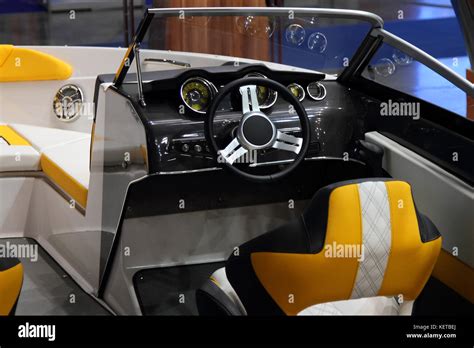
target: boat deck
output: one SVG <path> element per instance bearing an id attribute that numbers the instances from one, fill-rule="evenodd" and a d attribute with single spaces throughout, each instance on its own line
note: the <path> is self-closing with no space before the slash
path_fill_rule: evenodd
<path id="1" fill-rule="evenodd" d="M 110 313 L 77 285 L 67 274 L 47 253 L 41 246 L 32 239 L 22 238 L 7 238 L 0 239 L 0 243 L 11 248 L 22 246 L 23 250 L 30 250 L 28 257 L 23 257 L 19 258 L 23 264 L 24 270 L 24 277 L 23 286 L 17 306 L 16 315 L 110 315 Z"/>

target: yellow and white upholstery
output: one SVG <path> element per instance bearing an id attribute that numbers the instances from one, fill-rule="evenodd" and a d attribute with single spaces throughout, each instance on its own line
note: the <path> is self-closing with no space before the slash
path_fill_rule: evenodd
<path id="1" fill-rule="evenodd" d="M 0 125 L 0 172 L 10 172 L 43 171 L 49 179 L 82 207 L 86 208 L 89 182 L 90 134 L 59 129 L 19 124 Z M 16 82 L 54 80 L 67 80 L 72 76 L 73 68 L 66 62 L 53 56 L 33 49 L 8 45 L 0 45 L 0 82 L 12 83 Z"/>
<path id="2" fill-rule="evenodd" d="M 330 315 L 328 316 L 337 315 L 401 315 L 401 309 L 403 308 L 394 297 L 389 297 L 379 296 L 377 297 L 345 300 L 323 303 L 311 306 L 298 313 L 300 316 L 323 315 Z"/>
<path id="3" fill-rule="evenodd" d="M 21 262 L 15 258 L 0 258 L 0 316 L 13 315 L 21 291 L 23 280 L 23 268 Z"/>
<path id="4" fill-rule="evenodd" d="M 89 177 L 90 142 L 91 138 L 90 134 L 72 131 L 50 128 L 19 124 L 12 124 L 0 126 L 0 172 L 13 171 L 43 171 L 46 176 L 81 206 L 85 208 L 87 204 Z"/>
<path id="5" fill-rule="evenodd" d="M 86 208 L 89 182 L 89 176 L 90 144 L 91 138 L 90 134 L 72 131 L 18 124 L 9 125 L 19 134 L 26 138 L 41 155 L 41 170 L 57 185 L 81 206 Z"/>
<path id="6" fill-rule="evenodd" d="M 219 271 L 217 281 L 209 282 L 197 292 L 198 307 L 201 313 L 218 313 L 224 302 L 228 305 L 225 311 L 251 315 L 366 314 L 406 314 L 408 310 L 398 303 L 410 304 L 417 298 L 431 274 L 441 248 L 441 237 L 436 228 L 427 217 L 417 212 L 408 183 L 389 179 L 364 179 L 333 184 L 319 190 L 300 217 L 290 223 L 256 238 L 240 246 L 226 262 L 225 272 Z M 237 296 L 244 309 L 235 303 Z M 227 282 L 229 286 L 220 286 Z"/>
<path id="7" fill-rule="evenodd" d="M 37 171 L 40 167 L 40 154 L 31 145 L 27 140 L 10 127 L 6 125 L 0 125 L 0 172 L 25 171 Z"/>

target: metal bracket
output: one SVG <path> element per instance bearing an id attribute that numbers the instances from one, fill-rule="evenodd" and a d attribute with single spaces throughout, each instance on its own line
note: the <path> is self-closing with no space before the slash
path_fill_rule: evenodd
<path id="1" fill-rule="evenodd" d="M 175 60 L 162 58 L 145 58 L 144 61 L 144 63 L 160 63 L 173 65 L 180 66 L 184 68 L 190 68 L 191 66 L 191 64 Z"/>
<path id="2" fill-rule="evenodd" d="M 146 104 L 144 97 L 143 88 L 143 84 L 141 68 L 140 57 L 140 43 L 136 43 L 134 47 L 134 52 L 136 64 L 137 75 L 138 93 L 139 103 L 145 108 Z"/>

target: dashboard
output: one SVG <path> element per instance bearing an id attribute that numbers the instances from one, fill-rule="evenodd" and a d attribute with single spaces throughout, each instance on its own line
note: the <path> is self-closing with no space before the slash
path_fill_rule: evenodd
<path id="1" fill-rule="evenodd" d="M 180 98 L 189 110 L 198 113 L 205 114 L 208 108 L 219 90 L 214 83 L 201 76 L 193 76 L 183 82 L 180 88 Z M 314 100 L 319 101 L 325 98 L 327 93 L 324 85 L 317 81 L 308 82 L 305 88 L 295 81 L 287 85 L 288 90 L 301 102 L 308 96 Z M 257 86 L 257 99 L 261 110 L 266 110 L 272 107 L 278 99 L 278 92 L 263 86 Z M 255 77 L 268 78 L 264 74 L 257 72 L 250 72 L 242 77 Z"/>
<path id="2" fill-rule="evenodd" d="M 148 154 L 150 172 L 168 172 L 198 170 L 218 167 L 204 134 L 204 122 L 207 110 L 220 89 L 230 82 L 250 75 L 272 79 L 287 87 L 292 94 L 301 102 L 309 117 L 311 126 L 311 137 L 307 158 L 333 158 L 340 159 L 353 151 L 355 140 L 363 138 L 363 124 L 367 109 L 363 96 L 322 73 L 272 69 L 262 64 L 244 64 L 236 65 L 229 63 L 224 65 L 205 68 L 193 68 L 143 73 L 143 88 L 146 106 L 142 106 L 138 101 L 136 78 L 131 73 L 117 91 L 129 100 L 144 126 L 147 137 L 147 147 L 153 150 L 153 154 Z M 260 108 L 273 122 L 279 131 L 298 136 L 300 128 L 298 116 L 289 110 L 289 103 L 275 91 L 265 87 L 257 86 L 257 95 Z M 214 122 L 214 128 L 217 142 L 223 149 L 234 136 L 242 114 L 242 102 L 239 90 L 228 94 L 219 105 Z M 257 162 L 260 167 L 291 160 L 295 154 L 272 149 L 259 152 Z M 98 83 L 105 80 L 104 76 L 99 76 Z"/>

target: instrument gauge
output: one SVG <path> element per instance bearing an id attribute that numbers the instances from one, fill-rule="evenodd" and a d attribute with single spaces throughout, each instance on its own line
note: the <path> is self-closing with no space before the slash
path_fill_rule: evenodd
<path id="1" fill-rule="evenodd" d="M 304 100 L 305 96 L 305 92 L 302 86 L 296 83 L 293 83 L 287 86 L 287 87 L 290 91 L 300 102 Z"/>
<path id="2" fill-rule="evenodd" d="M 317 82 L 311 82 L 307 87 L 307 91 L 309 96 L 313 99 L 317 101 L 319 101 L 325 98 L 326 96 L 326 88 L 321 83 Z"/>
<path id="3" fill-rule="evenodd" d="M 267 87 L 263 86 L 257 86 L 257 97 L 260 109 L 267 109 L 274 105 L 276 101 L 279 93 Z M 247 77 L 257 77 L 268 78 L 264 75 L 259 73 L 254 72 L 256 73 L 250 73 L 244 76 Z"/>
<path id="4" fill-rule="evenodd" d="M 206 113 L 207 109 L 211 103 L 213 98 L 217 93 L 217 89 L 214 84 L 207 80 L 203 78 L 199 77 L 194 77 L 187 80 L 181 85 L 180 94 L 181 99 L 185 103 L 187 107 L 196 112 L 202 114 Z"/>

